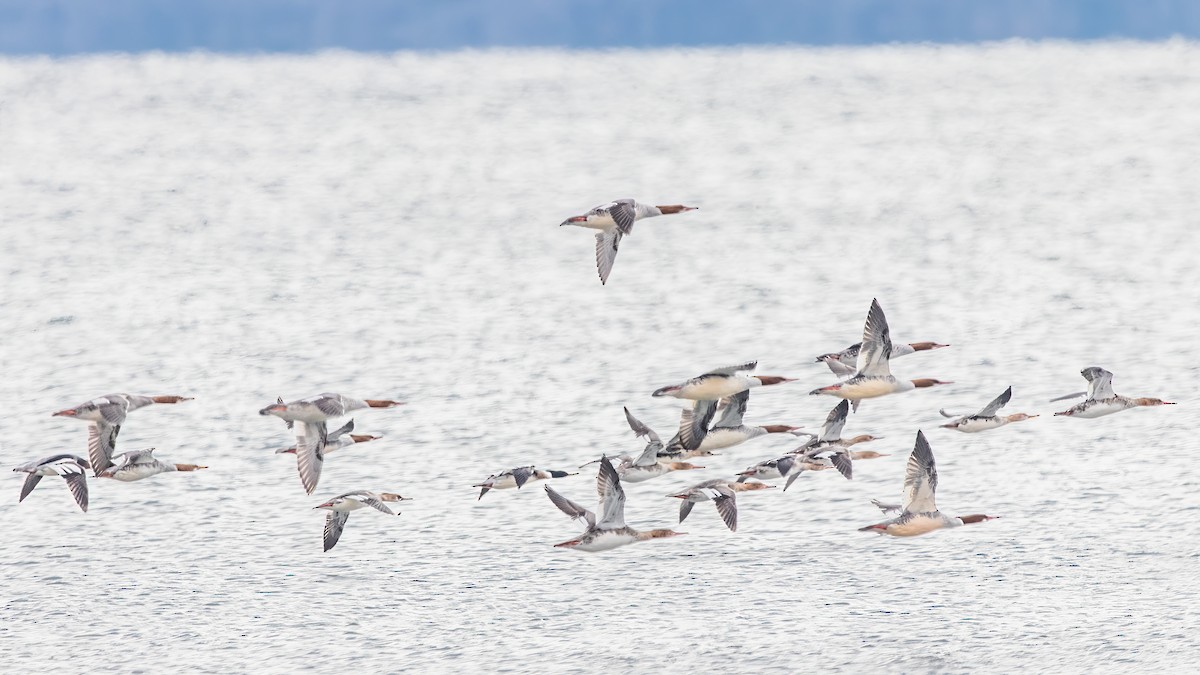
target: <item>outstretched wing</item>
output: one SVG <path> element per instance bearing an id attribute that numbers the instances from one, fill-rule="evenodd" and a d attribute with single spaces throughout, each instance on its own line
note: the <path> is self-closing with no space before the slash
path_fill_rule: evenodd
<path id="1" fill-rule="evenodd" d="M 935 461 L 930 447 L 922 431 L 918 431 L 914 449 L 910 455 L 906 468 L 906 475 L 904 485 L 903 512 L 918 513 L 926 513 L 936 511 L 935 494 L 937 483 L 937 475 Z"/>
<path id="2" fill-rule="evenodd" d="M 718 512 L 730 531 L 736 532 L 737 528 L 737 511 L 736 500 L 731 491 L 726 494 L 724 493 L 714 499 L 715 506 Z"/>
<path id="3" fill-rule="evenodd" d="M 112 458 L 115 453 L 116 440 L 121 427 L 117 425 L 112 425 L 102 421 L 95 421 L 88 424 L 88 456 L 94 475 L 98 475 L 112 465 Z"/>
<path id="4" fill-rule="evenodd" d="M 846 422 L 849 411 L 849 404 L 848 400 L 843 399 L 829 413 L 818 437 L 818 441 L 835 441 L 839 440 L 843 428 Z"/>
<path id="5" fill-rule="evenodd" d="M 307 494 L 312 494 L 317 486 L 323 466 L 323 462 L 325 445 L 323 440 L 325 423 L 305 423 L 297 424 L 297 468 L 303 486 Z"/>
<path id="6" fill-rule="evenodd" d="M 852 479 L 852 459 L 848 451 L 834 453 L 830 458 L 832 465 L 847 479 Z"/>
<path id="7" fill-rule="evenodd" d="M 682 523 L 687 518 L 696 503 L 686 499 L 681 500 L 679 515 L 679 522 Z"/>
<path id="8" fill-rule="evenodd" d="M 587 509 L 564 497 L 547 484 L 544 487 L 549 498 L 555 506 L 567 515 L 574 519 L 584 518 L 590 528 L 595 526 L 596 522 L 596 518 L 594 513 Z"/>
<path id="9" fill-rule="evenodd" d="M 756 361 L 733 366 L 724 367 L 711 370 L 703 375 L 732 375 L 738 372 L 745 371 L 751 371 L 755 369 L 757 365 Z"/>
<path id="10" fill-rule="evenodd" d="M 625 416 L 630 427 L 634 432 L 637 437 L 647 436 L 651 442 L 657 441 L 661 443 L 660 437 L 651 429 L 631 414 L 627 407 L 624 407 Z"/>
<path id="11" fill-rule="evenodd" d="M 1002 408 L 1010 401 L 1012 393 L 1010 386 L 999 396 L 977 413 L 974 417 L 985 418 L 993 417 Z"/>
<path id="12" fill-rule="evenodd" d="M 43 476 L 29 472 L 23 484 L 18 501 L 21 502 L 28 496 L 41 480 Z"/>
<path id="13" fill-rule="evenodd" d="M 739 427 L 743 424 L 743 419 L 747 406 L 750 393 L 748 389 L 732 396 L 727 399 L 727 404 L 721 416 L 713 428 L 734 428 Z"/>
<path id="14" fill-rule="evenodd" d="M 600 502 L 601 510 L 601 518 L 597 525 L 603 529 L 620 528 L 625 527 L 624 510 L 626 498 L 616 471 L 608 461 L 602 461 L 598 476 L 598 490 L 603 494 Z"/>
<path id="15" fill-rule="evenodd" d="M 520 467 L 512 470 L 512 474 L 517 487 L 519 489 L 526 483 L 533 474 L 534 470 L 534 466 L 529 466 L 525 467 Z"/>
<path id="16" fill-rule="evenodd" d="M 348 513 L 331 511 L 327 515 L 324 530 L 324 551 L 328 551 L 336 545 L 343 531 L 344 527 L 349 515 Z"/>
<path id="17" fill-rule="evenodd" d="M 353 431 L 354 429 L 354 420 L 350 419 L 345 425 L 327 434 L 327 442 L 335 442 L 342 436 Z"/>
<path id="18" fill-rule="evenodd" d="M 1088 382 L 1088 389 L 1087 396 L 1088 400 L 1101 400 L 1112 398 L 1114 394 L 1112 387 L 1112 381 L 1113 373 L 1099 367 L 1089 367 L 1082 370 L 1081 374 Z"/>
<path id="19" fill-rule="evenodd" d="M 864 327 L 863 338 L 856 363 L 856 369 L 859 374 L 870 376 L 890 376 L 890 371 L 889 361 L 892 349 L 889 328 L 883 311 L 877 300 L 873 299 Z"/>
<path id="20" fill-rule="evenodd" d="M 366 492 L 360 493 L 352 493 L 351 496 L 364 504 L 389 515 L 395 515 L 395 513 L 381 500 L 374 493 Z"/>
<path id="21" fill-rule="evenodd" d="M 680 445 L 687 450 L 696 450 L 701 444 L 709 431 L 708 427 L 717 410 L 718 400 L 705 400 L 703 401 L 695 401 L 691 409 L 686 408 L 682 410 L 678 437 Z"/>
<path id="22" fill-rule="evenodd" d="M 603 286 L 607 281 L 611 272 L 623 233 L 618 229 L 596 232 L 596 262 L 599 275 Z"/>
<path id="23" fill-rule="evenodd" d="M 78 473 L 70 473 L 62 474 L 75 500 L 82 511 L 86 513 L 88 509 L 88 491 L 85 474 L 81 468 Z"/>
<path id="24" fill-rule="evenodd" d="M 616 200 L 609 205 L 608 212 L 622 235 L 630 234 L 636 218 L 635 200 L 629 198 Z"/>

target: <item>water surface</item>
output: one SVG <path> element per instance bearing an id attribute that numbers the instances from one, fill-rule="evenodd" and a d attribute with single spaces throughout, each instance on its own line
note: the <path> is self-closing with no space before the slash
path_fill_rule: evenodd
<path id="1" fill-rule="evenodd" d="M 155 446 L 162 457 L 212 468 L 127 484 L 91 480 L 92 511 L 79 514 L 64 486 L 48 480 L 18 506 L 19 476 L 11 476 L 0 511 L 10 534 L 0 544 L 0 638 L 11 670 L 557 670 L 959 671 L 1180 669 L 1195 663 L 1200 471 L 1194 458 L 1196 336 L 1200 49 L 1190 42 L 573 53 L 551 51 L 239 58 L 203 55 L 0 60 L 0 312 L 6 336 L 0 359 L 4 466 L 59 452 L 85 453 L 85 426 L 49 413 L 109 391 L 190 394 L 196 401 L 135 412 L 120 435 L 123 449 Z M 760 372 L 800 378 L 751 396 L 748 422 L 819 425 L 834 400 L 806 393 L 836 380 L 812 357 L 856 341 L 871 297 L 884 305 L 895 341 L 939 340 L 954 347 L 896 361 L 896 374 L 955 381 L 955 385 L 867 402 L 845 430 L 886 437 L 872 447 L 892 456 L 857 465 L 853 482 L 829 472 L 803 477 L 790 491 L 745 496 L 737 535 L 700 504 L 677 539 L 592 555 L 551 548 L 579 532 L 534 486 L 477 500 L 472 482 L 523 463 L 558 469 L 641 447 L 623 423 L 622 405 L 665 434 L 679 410 L 648 392 L 713 367 L 757 358 Z M 255 414 L 267 402 L 326 391 L 408 400 L 406 408 L 357 414 L 358 430 L 386 438 L 330 456 L 316 496 L 304 496 L 291 459 L 271 452 L 291 443 L 281 423 Z M 1001 520 L 903 542 L 854 531 L 880 518 L 869 498 L 896 499 L 916 429 L 928 432 L 940 471 L 939 505 L 947 512 L 1002 514 Z M 623 245 L 607 288 L 596 279 L 591 233 L 556 224 L 596 203 L 624 196 L 699 206 L 700 211 L 640 223 Z M 638 527 L 670 526 L 676 517 L 668 492 L 785 452 L 796 443 L 773 436 L 728 451 L 699 470 L 628 487 L 628 521 Z M 1053 419 L 1048 398 L 1084 388 L 1078 370 L 1091 364 L 1113 369 L 1117 392 L 1179 400 L 1183 405 L 1092 420 Z M 398 518 L 357 512 L 334 551 L 322 554 L 320 499 L 361 487 L 414 496 Z M 1012 384 L 1010 410 L 1043 417 L 979 436 L 936 429 L 939 407 L 975 410 Z M 594 473 L 556 481 L 567 497 L 591 505 Z"/>

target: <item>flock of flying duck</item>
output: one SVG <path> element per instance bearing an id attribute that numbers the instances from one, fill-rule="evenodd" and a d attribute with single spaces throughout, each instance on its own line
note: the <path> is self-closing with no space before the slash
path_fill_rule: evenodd
<path id="1" fill-rule="evenodd" d="M 656 389 L 651 396 L 687 400 L 677 432 L 666 442 L 625 408 L 626 422 L 637 437 L 648 441 L 640 455 L 601 456 L 596 482 L 598 509 L 593 513 L 546 485 L 548 499 L 564 513 L 587 524 L 582 535 L 554 546 L 597 552 L 640 541 L 673 537 L 683 534 L 670 529 L 637 530 L 625 524 L 623 484 L 647 481 L 669 473 L 705 468 L 687 461 L 773 433 L 809 437 L 790 453 L 754 464 L 735 477 L 706 480 L 669 496 L 681 500 L 678 519 L 681 524 L 697 503 L 711 501 L 729 530 L 737 531 L 736 494 L 773 488 L 763 480 L 785 480 L 784 492 L 804 473 L 833 469 L 851 480 L 854 462 L 886 456 L 854 447 L 877 438 L 866 434 L 844 439 L 840 436 L 852 408 L 856 413 L 862 400 L 950 383 L 931 378 L 901 379 L 891 374 L 891 358 L 948 346 L 929 341 L 893 345 L 882 307 L 873 299 L 860 342 L 840 351 L 816 357 L 844 380 L 808 392 L 843 399 L 830 411 L 818 434 L 799 431 L 800 427 L 778 424 L 755 426 L 743 423 L 751 389 L 788 383 L 793 378 L 751 374 L 756 362 L 713 370 L 681 383 Z M 168 472 L 189 472 L 207 468 L 202 465 L 165 462 L 153 456 L 154 448 L 116 454 L 117 437 L 129 412 L 155 404 L 175 404 L 192 399 L 186 397 L 109 394 L 53 414 L 88 423 L 88 458 L 60 453 L 13 469 L 26 475 L 18 501 L 23 501 L 45 476 L 62 476 L 81 510 L 88 509 L 87 470 L 95 477 L 131 482 Z M 259 410 L 261 415 L 280 417 L 295 436 L 295 445 L 275 452 L 294 455 L 301 484 L 307 494 L 315 492 L 327 453 L 379 438 L 355 433 L 353 419 L 331 432 L 327 424 L 358 410 L 397 407 L 404 403 L 383 399 L 357 399 L 332 392 L 286 403 L 282 399 Z M 896 536 L 913 536 L 996 518 L 982 514 L 947 516 L 938 510 L 935 499 L 938 477 L 932 449 L 920 430 L 906 466 L 901 503 L 872 502 L 885 513 L 898 512 L 894 518 L 859 529 Z M 695 210 L 683 205 L 652 206 L 621 198 L 561 223 L 596 229 L 596 262 L 602 284 L 608 280 L 620 242 L 638 219 Z M 1052 400 L 1086 396 L 1085 400 L 1055 416 L 1095 418 L 1135 408 L 1172 404 L 1156 398 L 1134 398 L 1114 394 L 1111 372 L 1096 366 L 1081 370 L 1089 389 Z M 313 508 L 327 512 L 323 538 L 325 552 L 337 544 L 350 513 L 366 507 L 397 516 L 386 504 L 409 500 L 397 493 L 356 490 L 334 496 Z M 1022 413 L 998 415 L 1013 395 L 1010 387 L 975 414 L 959 416 L 939 411 L 951 421 L 941 427 L 966 433 L 978 433 L 1036 417 Z M 525 466 L 499 472 L 476 484 L 480 500 L 491 490 L 519 489 L 529 482 L 568 477 L 576 473 Z"/>

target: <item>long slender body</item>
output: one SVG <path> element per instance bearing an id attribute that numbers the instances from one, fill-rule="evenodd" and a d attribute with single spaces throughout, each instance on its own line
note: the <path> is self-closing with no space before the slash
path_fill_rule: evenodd
<path id="1" fill-rule="evenodd" d="M 296 437 L 297 470 L 304 488 L 309 495 L 316 489 L 323 466 L 324 457 L 330 436 L 327 429 L 327 421 L 342 417 L 355 410 L 370 408 L 389 408 L 405 404 L 387 399 L 359 399 L 336 393 L 327 392 L 315 396 L 286 403 L 277 402 L 261 409 L 260 415 L 277 416 L 293 426 Z"/>
<path id="2" fill-rule="evenodd" d="M 857 359 L 862 343 L 860 342 L 838 352 L 829 353 L 817 357 L 815 361 L 825 363 L 835 375 L 843 377 L 856 374 Z M 918 352 L 948 347 L 950 346 L 927 341 L 914 343 L 902 343 L 894 345 L 890 357 L 894 358 Z"/>
<path id="3" fill-rule="evenodd" d="M 658 397 L 666 396 L 697 401 L 716 401 L 722 398 L 730 397 L 754 387 L 774 385 L 792 381 L 792 379 L 778 376 L 749 376 L 740 373 L 752 370 L 758 365 L 755 361 L 744 364 L 717 369 L 688 380 L 680 384 L 663 387 L 653 392 L 651 396 Z"/>
<path id="4" fill-rule="evenodd" d="M 562 471 L 537 469 L 531 465 L 507 470 L 491 475 L 481 483 L 473 486 L 481 488 L 477 501 L 482 499 L 485 494 L 491 490 L 514 489 L 519 489 L 529 482 L 565 477 L 578 474 Z"/>
<path id="5" fill-rule="evenodd" d="M 736 492 L 753 491 L 774 487 L 763 483 L 747 481 L 743 478 L 738 480 L 714 479 L 697 484 L 679 493 L 668 495 L 681 500 L 678 522 L 682 523 L 688 516 L 695 504 L 707 501 L 713 501 L 720 516 L 730 530 L 737 532 L 738 514 L 736 502 Z"/>
<path id="6" fill-rule="evenodd" d="M 1004 416 L 995 414 L 1010 401 L 1012 393 L 1011 385 L 1004 392 L 978 412 L 973 415 L 962 416 L 949 423 L 942 425 L 940 427 L 967 433 L 976 433 L 1001 427 L 1011 423 L 1033 418 L 1039 416 L 1020 413 Z M 940 409 L 939 413 L 946 417 L 955 417 Z"/>
<path id="7" fill-rule="evenodd" d="M 869 531 L 901 537 L 917 536 L 940 529 L 951 528 L 992 519 L 997 517 L 978 514 L 959 517 L 946 516 L 937 509 L 935 498 L 938 478 L 935 461 L 930 447 L 923 433 L 918 430 L 914 449 L 907 462 L 904 486 L 904 498 L 900 515 L 893 519 L 861 528 L 860 531 Z M 893 510 L 894 506 L 874 501 L 883 511 Z"/>
<path id="8" fill-rule="evenodd" d="M 117 437 L 128 413 L 153 404 L 173 404 L 193 399 L 187 397 L 172 395 L 148 396 L 117 393 L 101 396 L 74 407 L 55 412 L 52 416 L 71 417 L 89 422 L 88 454 L 90 466 L 96 476 L 112 465 L 112 459 L 115 452 Z"/>
<path id="9" fill-rule="evenodd" d="M 88 461 L 76 456 L 67 454 L 59 454 L 37 460 L 14 468 L 13 472 L 27 473 L 18 501 L 22 502 L 45 476 L 59 476 L 63 477 L 80 509 L 86 513 L 88 509 L 88 491 L 86 479 L 86 470 L 90 468 Z"/>
<path id="10" fill-rule="evenodd" d="M 635 418 L 626 407 L 625 413 L 628 424 L 638 437 L 648 436 L 648 442 L 641 454 L 635 458 L 628 455 L 621 455 L 616 470 L 621 479 L 631 484 L 652 479 L 673 471 L 697 469 L 705 468 L 686 462 L 660 459 L 659 454 L 665 451 L 664 447 L 658 434 Z M 681 427 L 686 426 L 686 417 Z"/>
<path id="11" fill-rule="evenodd" d="M 1056 412 L 1054 416 L 1061 416 L 1085 418 L 1096 418 L 1139 407 L 1149 407 L 1175 404 L 1156 398 L 1137 398 L 1115 395 L 1111 385 L 1113 374 L 1102 368 L 1093 366 L 1082 370 L 1081 375 L 1089 382 L 1085 401 L 1064 411 Z M 1082 394 L 1072 394 L 1055 399 L 1073 398 Z"/>
<path id="12" fill-rule="evenodd" d="M 751 392 L 747 389 L 728 398 L 722 415 L 705 434 L 697 449 L 701 451 L 713 451 L 732 447 L 753 439 L 773 433 L 790 433 L 801 428 L 796 426 L 780 425 L 750 426 L 743 423 L 743 419 Z"/>
<path id="13" fill-rule="evenodd" d="M 671 205 L 657 206 L 639 203 L 632 199 L 625 198 L 599 205 L 582 215 L 571 217 L 562 222 L 560 226 L 570 225 L 599 230 L 596 234 L 596 258 L 597 270 L 603 286 L 611 273 L 622 237 L 631 234 L 634 222 L 646 218 L 685 212 L 696 208 L 680 205 Z"/>
<path id="14" fill-rule="evenodd" d="M 863 337 L 856 361 L 856 373 L 845 381 L 810 391 L 814 395 L 829 395 L 852 401 L 855 412 L 861 400 L 922 388 L 951 383 L 929 378 L 906 380 L 897 379 L 890 372 L 889 360 L 893 350 L 886 318 L 877 300 L 873 299 L 864 327 Z"/>
<path id="15" fill-rule="evenodd" d="M 146 478 L 166 472 L 189 472 L 208 468 L 204 466 L 191 464 L 179 464 L 160 461 L 152 456 L 155 447 L 143 450 L 126 452 L 114 457 L 114 464 L 99 474 L 99 477 L 110 478 L 124 482 L 132 482 Z"/>
<path id="16" fill-rule="evenodd" d="M 587 530 L 579 537 L 554 546 L 592 552 L 608 550 L 636 542 L 671 537 L 683 534 L 667 529 L 644 531 L 635 530 L 626 524 L 624 514 L 625 496 L 619 475 L 606 456 L 601 456 L 597 478 L 597 492 L 599 496 L 600 516 L 564 497 L 548 485 L 544 486 L 547 494 L 554 505 L 573 519 L 583 519 L 587 524 Z"/>
<path id="17" fill-rule="evenodd" d="M 395 493 L 377 493 L 359 490 L 336 496 L 313 509 L 328 511 L 323 534 L 323 549 L 326 553 L 335 546 L 340 538 L 350 513 L 363 508 L 370 507 L 389 515 L 399 515 L 386 506 L 385 502 L 396 502 L 412 500 Z"/>

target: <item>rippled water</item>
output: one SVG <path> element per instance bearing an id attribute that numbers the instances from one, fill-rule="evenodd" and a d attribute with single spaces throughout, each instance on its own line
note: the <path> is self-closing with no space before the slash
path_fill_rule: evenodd
<path id="1" fill-rule="evenodd" d="M 15 473 L 0 508 L 9 535 L 0 544 L 0 637 L 7 669 L 277 671 L 747 669 L 847 671 L 1181 669 L 1197 655 L 1195 569 L 1200 555 L 1194 427 L 1200 131 L 1200 47 L 1168 43 L 574 53 L 476 52 L 433 55 L 226 58 L 206 55 L 0 60 L 0 304 L 4 466 L 86 447 L 84 425 L 48 413 L 110 391 L 195 395 L 196 401 L 135 412 L 120 443 L 211 468 L 123 485 L 91 479 L 92 511 L 81 515 L 61 482 L 47 480 L 20 506 Z M 805 393 L 836 380 L 812 356 L 855 342 L 872 296 L 881 299 L 897 341 L 940 340 L 954 347 L 896 361 L 896 373 L 956 381 L 954 385 L 867 402 L 845 431 L 882 435 L 887 458 L 857 464 L 853 482 L 829 472 L 806 476 L 789 491 L 743 496 L 740 532 L 729 534 L 708 504 L 694 510 L 683 538 L 590 555 L 550 547 L 579 532 L 534 486 L 477 499 L 471 483 L 512 465 L 571 468 L 605 452 L 638 451 L 620 406 L 666 433 L 678 409 L 648 392 L 713 367 L 758 358 L 762 372 L 801 380 L 752 395 L 748 422 L 818 425 L 834 401 Z M 280 422 L 256 415 L 263 404 L 327 390 L 410 401 L 406 408 L 357 414 L 358 429 L 386 438 L 330 457 L 316 496 L 303 495 Z M 908 541 L 855 532 L 880 518 L 868 498 L 896 499 L 915 429 L 927 430 L 942 474 L 938 503 L 946 512 L 1002 514 L 1003 519 Z M 624 244 L 607 288 L 597 283 L 590 232 L 556 224 L 598 202 L 623 197 L 700 206 L 700 211 L 640 223 Z M 670 526 L 677 511 L 668 491 L 778 455 L 795 443 L 775 436 L 729 450 L 699 471 L 628 486 L 628 520 L 636 527 Z M 1184 404 L 1087 421 L 1051 417 L 1050 397 L 1083 388 L 1079 368 L 1096 363 L 1116 372 L 1115 390 Z M 322 554 L 320 499 L 359 487 L 413 495 L 398 519 L 359 511 L 332 553 Z M 1041 418 L 977 436 L 936 429 L 939 406 L 973 411 L 1012 384 L 1011 412 L 1043 413 Z M 591 505 L 594 479 L 590 472 L 555 482 L 566 496 Z"/>

